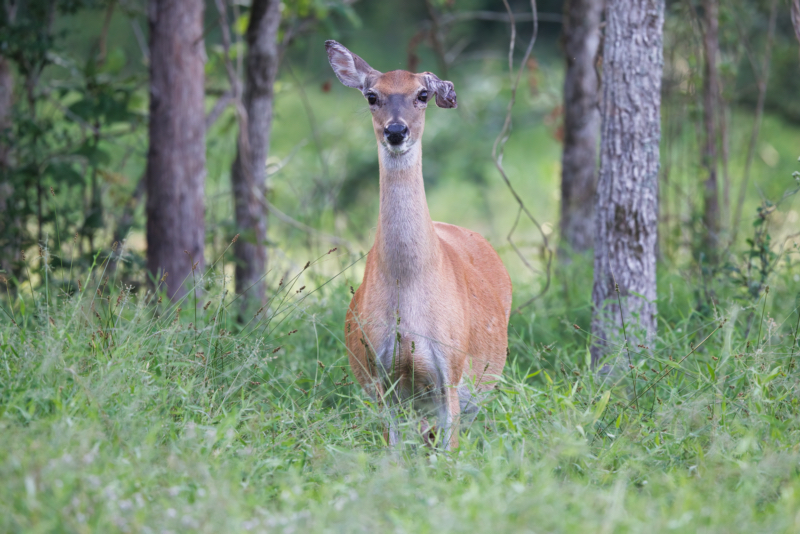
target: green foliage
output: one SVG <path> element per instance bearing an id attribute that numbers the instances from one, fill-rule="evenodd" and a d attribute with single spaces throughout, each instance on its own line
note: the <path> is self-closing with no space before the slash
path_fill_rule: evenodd
<path id="1" fill-rule="evenodd" d="M 745 239 L 749 249 L 741 254 L 740 262 L 728 261 L 723 268 L 728 272 L 732 283 L 739 286 L 747 292 L 746 298 L 757 300 L 767 286 L 770 276 L 779 266 L 781 259 L 785 261 L 787 269 L 791 270 L 793 256 L 798 250 L 796 242 L 790 248 L 786 247 L 792 237 L 796 237 L 796 234 L 788 237 L 776 247 L 772 241 L 770 222 L 774 217 L 780 205 L 800 191 L 800 183 L 796 187 L 786 190 L 778 201 L 763 200 L 761 205 L 756 208 L 756 216 L 752 222 L 753 236 Z M 797 177 L 798 173 L 794 172 L 793 181 L 798 181 Z"/>
<path id="2" fill-rule="evenodd" d="M 39 246 L 54 247 L 54 268 L 63 268 L 66 252 L 57 238 L 63 236 L 73 237 L 70 263 L 85 269 L 96 251 L 95 233 L 106 226 L 104 210 L 112 206 L 102 200 L 104 183 L 120 182 L 117 153 L 120 142 L 141 124 L 141 115 L 135 111 L 141 104 L 137 92 L 141 79 L 122 72 L 127 60 L 122 50 L 114 48 L 107 53 L 92 45 L 90 53 L 84 57 L 60 49 L 58 45 L 68 32 L 54 30 L 56 20 L 81 10 L 90 12 L 104 6 L 103 2 L 86 1 L 64 2 L 35 1 L 20 4 L 13 17 L 2 25 L 0 32 L 0 50 L 15 66 L 14 105 L 11 110 L 10 127 L 4 133 L 3 143 L 8 155 L 0 178 L 10 195 L 4 198 L 4 218 L 11 223 L 0 226 L 0 250 L 8 263 L 3 263 L 20 287 L 27 276 L 23 268 L 22 254 Z M 8 18 L 10 11 L 5 9 L 2 16 Z"/>

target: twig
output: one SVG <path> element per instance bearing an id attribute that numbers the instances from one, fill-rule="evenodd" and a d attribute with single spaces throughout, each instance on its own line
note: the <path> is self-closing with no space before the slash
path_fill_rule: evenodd
<path id="1" fill-rule="evenodd" d="M 146 38 L 139 22 L 136 18 L 136 12 L 140 11 L 138 7 L 129 5 L 130 0 L 119 0 L 123 7 L 123 12 L 127 12 L 134 35 L 141 52 L 142 56 L 146 62 L 149 62 L 149 48 Z"/>
<path id="2" fill-rule="evenodd" d="M 265 198 L 259 198 L 259 201 L 268 209 L 270 213 L 283 222 L 298 229 L 325 240 L 337 245 L 342 246 L 352 251 L 356 250 L 356 247 L 346 239 L 341 238 L 327 234 L 296 220 L 279 210 Z"/>
<path id="3" fill-rule="evenodd" d="M 538 32 L 538 24 L 536 0 L 531 0 L 533 27 L 533 33 L 519 68 L 514 77 L 514 69 L 513 54 L 516 38 L 516 28 L 512 11 L 507 0 L 503 0 L 511 25 L 511 34 L 508 59 L 509 65 L 509 74 L 512 80 L 511 91 L 511 97 L 508 104 L 504 124 L 494 143 L 492 150 L 492 158 L 503 180 L 511 192 L 519 207 L 533 223 L 537 228 L 542 237 L 547 260 L 546 277 L 546 284 L 540 292 L 515 309 L 513 313 L 518 313 L 543 295 L 549 288 L 551 279 L 550 270 L 552 255 L 547 237 L 538 221 L 530 212 L 512 185 L 504 169 L 502 162 L 504 147 L 510 135 L 512 119 L 512 111 L 516 98 L 516 93 L 522 73 L 526 66 L 536 40 Z M 507 238 L 524 263 L 531 267 L 513 243 L 510 233 Z"/>
<path id="4" fill-rule="evenodd" d="M 107 7 L 101 33 L 98 43 L 98 47 L 99 51 L 97 59 L 98 63 L 104 63 L 107 55 L 107 39 L 111 21 L 116 5 L 116 0 L 110 0 Z"/>
<path id="5" fill-rule="evenodd" d="M 223 112 L 234 100 L 232 91 L 229 90 L 222 94 L 216 102 L 205 118 L 205 129 L 209 130 L 213 124 L 217 121 Z"/>
<path id="6" fill-rule="evenodd" d="M 440 19 L 440 25 L 444 26 L 458 22 L 473 20 L 479 20 L 509 23 L 514 21 L 525 22 L 537 20 L 542 22 L 561 23 L 563 18 L 560 14 L 554 13 L 538 13 L 511 15 L 506 13 L 491 11 L 466 11 L 447 15 L 443 15 Z"/>
<path id="7" fill-rule="evenodd" d="M 226 7 L 223 0 L 215 0 L 216 6 L 220 14 L 219 24 L 221 29 L 223 48 L 225 66 L 231 88 L 231 102 L 235 107 L 237 115 L 239 128 L 239 147 L 241 151 L 241 158 L 243 162 L 249 162 L 249 155 L 250 149 L 248 131 L 248 123 L 249 119 L 247 111 L 244 106 L 241 98 L 242 94 L 240 81 L 230 59 L 230 45 L 231 41 L 230 30 L 228 23 Z M 253 180 L 252 171 L 247 164 L 242 166 L 247 170 L 246 174 L 250 184 Z"/>
<path id="8" fill-rule="evenodd" d="M 772 0 L 763 65 L 757 79 L 758 93 L 755 116 L 748 147 L 743 179 L 740 187 L 734 219 L 732 223 L 732 232 L 731 243 L 735 241 L 737 236 L 750 175 L 750 171 L 763 115 L 771 58 L 771 54 L 775 31 L 778 0 Z M 755 62 L 751 61 L 754 73 L 757 69 Z"/>
<path id="9" fill-rule="evenodd" d="M 444 48 L 444 36 L 441 27 L 440 18 L 435 8 L 430 0 L 425 0 L 425 5 L 431 20 L 431 29 L 429 33 L 434 50 L 438 58 L 443 77 L 447 77 L 447 65 L 446 54 Z"/>
<path id="10" fill-rule="evenodd" d="M 297 87 L 300 98 L 308 119 L 313 139 L 316 146 L 323 172 L 325 178 L 329 177 L 329 170 L 327 162 L 325 159 L 322 143 L 320 139 L 315 117 L 313 111 L 302 83 L 295 74 L 290 62 L 288 58 L 284 63 L 290 75 L 293 79 Z"/>

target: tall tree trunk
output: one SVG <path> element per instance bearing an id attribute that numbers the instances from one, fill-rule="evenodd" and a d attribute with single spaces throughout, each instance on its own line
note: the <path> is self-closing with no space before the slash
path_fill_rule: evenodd
<path id="1" fill-rule="evenodd" d="M 791 18 L 797 40 L 800 44 L 800 0 L 791 0 Z"/>
<path id="2" fill-rule="evenodd" d="M 719 241 L 720 223 L 721 218 L 720 213 L 717 171 L 717 135 L 716 131 L 717 121 L 716 115 L 718 104 L 718 74 L 716 65 L 718 52 L 718 0 L 703 0 L 704 13 L 703 18 L 704 76 L 703 93 L 703 118 L 705 134 L 702 156 L 702 161 L 707 173 L 707 177 L 704 183 L 704 207 L 703 218 L 704 228 L 703 249 L 707 260 L 715 261 Z"/>
<path id="3" fill-rule="evenodd" d="M 664 0 L 607 0 L 603 61 L 603 98 L 601 106 L 601 161 L 595 209 L 596 225 L 592 332 L 596 341 L 591 348 L 593 364 L 597 364 L 601 357 L 623 343 L 623 325 L 617 300 L 621 300 L 629 345 L 635 347 L 655 331 L 656 263 L 660 124 L 660 93 L 663 65 L 663 40 Z"/>
<path id="4" fill-rule="evenodd" d="M 194 285 L 192 267 L 196 263 L 195 279 L 202 271 L 205 234 L 204 220 L 205 138 L 204 111 L 204 85 L 203 0 L 150 0 L 148 10 L 150 33 L 150 101 L 149 146 L 146 176 L 147 201 L 146 206 L 147 217 L 148 269 L 157 278 L 168 272 L 167 291 L 170 298 L 181 298 Z"/>
<path id="5" fill-rule="evenodd" d="M 268 220 L 264 201 L 266 192 L 266 165 L 272 122 L 273 90 L 279 59 L 277 36 L 280 19 L 280 0 L 253 0 L 246 37 L 247 43 L 247 53 L 245 61 L 245 77 L 244 106 L 246 113 L 245 135 L 240 136 L 236 157 L 232 169 L 232 184 L 237 228 L 242 237 L 234 244 L 235 270 L 235 286 L 237 293 L 248 292 L 243 307 L 264 302 L 265 286 L 263 279 L 266 271 L 267 257 L 266 240 Z"/>
<path id="6" fill-rule="evenodd" d="M 561 217 L 560 222 L 561 244 L 559 251 L 562 260 L 568 260 L 568 252 L 583 252 L 593 247 L 594 233 L 593 206 L 596 187 L 597 149 L 597 137 L 599 132 L 598 91 L 598 80 L 595 64 L 600 38 L 599 28 L 603 5 L 603 0 L 566 0 L 564 11 L 564 43 L 567 65 L 564 87 L 564 145 L 562 159 L 561 202 Z"/>
<path id="7" fill-rule="evenodd" d="M 13 101 L 13 80 L 10 62 L 4 57 L 0 55 L 0 169 L 6 169 L 8 166 L 8 153 L 10 148 L 7 143 L 8 132 L 6 130 L 11 126 L 11 109 Z"/>
<path id="8" fill-rule="evenodd" d="M 4 57 L 0 55 L 0 269 L 10 274 L 12 270 L 12 261 L 16 261 L 18 252 L 13 249 L 11 236 L 13 235 L 12 228 L 17 226 L 18 222 L 11 213 L 9 203 L 13 201 L 14 189 L 9 176 L 9 167 L 10 147 L 8 142 L 10 133 L 9 129 L 11 125 L 10 119 L 13 100 L 13 80 L 10 62 Z"/>

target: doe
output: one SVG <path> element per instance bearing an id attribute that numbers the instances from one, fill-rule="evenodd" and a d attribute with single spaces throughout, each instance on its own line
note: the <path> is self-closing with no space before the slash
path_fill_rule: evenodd
<path id="1" fill-rule="evenodd" d="M 387 440 L 392 447 L 400 442 L 399 424 L 405 405 L 412 404 L 414 412 L 422 415 L 420 430 L 427 444 L 441 443 L 447 450 L 457 448 L 459 420 L 477 414 L 481 396 L 501 374 L 507 357 L 507 330 L 512 298 L 511 280 L 499 256 L 482 236 L 464 228 L 431 220 L 424 191 L 421 142 L 427 104 L 433 97 L 440 108 L 457 107 L 454 85 L 428 72 L 417 74 L 401 70 L 382 73 L 371 68 L 365 61 L 335 41 L 325 41 L 329 60 L 338 79 L 346 86 L 360 90 L 369 104 L 379 153 L 380 207 L 374 245 L 368 255 L 363 281 L 353 297 L 347 312 L 345 330 L 349 360 L 353 373 L 369 395 L 385 401 L 392 414 Z"/>

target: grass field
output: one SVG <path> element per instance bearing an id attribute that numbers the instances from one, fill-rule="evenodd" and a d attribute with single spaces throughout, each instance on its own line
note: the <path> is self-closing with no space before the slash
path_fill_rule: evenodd
<path id="1" fill-rule="evenodd" d="M 107 281 L 104 257 L 69 299 L 47 292 L 52 283 L 45 272 L 34 299 L 17 300 L 13 311 L 4 300 L 0 352 L 0 532 L 379 532 L 800 532 L 800 439 L 796 333 L 798 254 L 789 254 L 770 279 L 771 292 L 750 300 L 723 278 L 711 287 L 719 306 L 707 313 L 698 312 L 698 290 L 676 274 L 660 273 L 660 335 L 649 348 L 631 348 L 636 369 L 613 378 L 599 377 L 587 369 L 588 297 L 581 288 L 560 285 L 511 324 L 511 355 L 496 395 L 462 437 L 460 449 L 450 454 L 419 448 L 409 431 L 407 446 L 392 452 L 381 442 L 385 414 L 364 397 L 348 372 L 342 340 L 343 313 L 350 294 L 344 282 L 317 273 L 357 260 L 334 250 L 278 286 L 269 307 L 241 329 L 225 312 L 233 299 L 217 265 L 195 277 L 206 290 L 198 303 L 156 304 L 157 295 L 131 294 Z M 576 267 L 562 279 L 591 276 Z"/>

